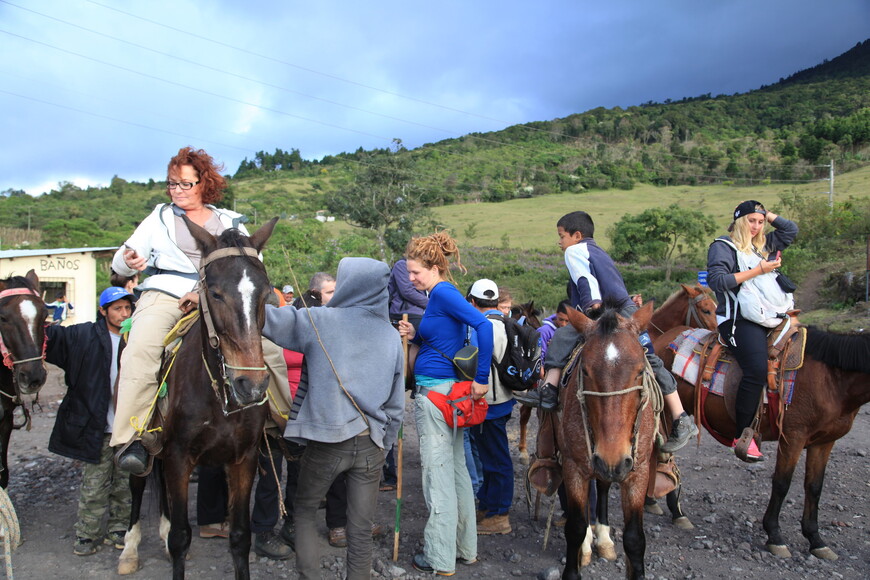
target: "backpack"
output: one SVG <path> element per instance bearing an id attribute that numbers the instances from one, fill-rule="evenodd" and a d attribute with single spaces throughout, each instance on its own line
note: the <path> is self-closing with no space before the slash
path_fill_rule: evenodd
<path id="1" fill-rule="evenodd" d="M 501 361 L 492 360 L 492 366 L 497 373 L 502 386 L 513 391 L 519 391 L 526 390 L 535 386 L 540 376 L 541 362 L 541 348 L 540 335 L 537 330 L 528 325 L 521 325 L 511 318 L 496 314 L 488 314 L 488 318 L 502 321 L 507 335 L 507 345 Z"/>

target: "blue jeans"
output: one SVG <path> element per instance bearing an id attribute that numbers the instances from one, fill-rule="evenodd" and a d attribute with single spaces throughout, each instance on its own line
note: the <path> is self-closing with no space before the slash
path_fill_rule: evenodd
<path id="1" fill-rule="evenodd" d="M 483 484 L 483 468 L 476 445 L 472 439 L 469 429 L 465 429 L 463 437 L 466 464 L 472 484 L 472 489 L 475 497 Z"/>
<path id="2" fill-rule="evenodd" d="M 498 418 L 485 420 L 482 424 L 467 429 L 470 433 L 473 442 L 478 450 L 482 466 L 483 483 L 477 494 L 478 502 L 478 509 L 486 512 L 486 517 L 508 514 L 513 501 L 514 481 L 513 467 L 510 452 L 506 428 L 507 423 L 511 417 L 511 413 Z"/>
<path id="3" fill-rule="evenodd" d="M 296 549 L 296 563 L 300 579 L 317 579 L 321 577 L 320 555 L 315 518 L 321 500 L 327 493 L 334 480 L 344 473 L 347 479 L 347 580 L 370 579 L 372 562 L 372 537 L 371 528 L 375 512 L 381 471 L 384 461 L 384 451 L 375 445 L 369 435 L 361 435 L 339 443 L 328 443 L 309 441 L 299 465 L 299 477 L 295 501 Z"/>

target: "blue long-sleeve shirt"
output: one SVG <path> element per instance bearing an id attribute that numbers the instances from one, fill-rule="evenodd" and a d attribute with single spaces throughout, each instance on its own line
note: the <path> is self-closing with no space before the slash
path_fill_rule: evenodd
<path id="1" fill-rule="evenodd" d="M 481 384 L 488 383 L 493 346 L 493 336 L 492 325 L 485 316 L 471 305 L 450 282 L 440 282 L 430 291 L 428 304 L 413 342 L 421 346 L 416 360 L 414 372 L 419 375 L 423 375 L 437 379 L 455 379 L 455 373 L 452 361 L 441 355 L 438 351 L 451 358 L 458 350 L 464 346 L 467 334 L 466 326 L 474 328 L 478 336 L 478 367 L 475 381 Z"/>

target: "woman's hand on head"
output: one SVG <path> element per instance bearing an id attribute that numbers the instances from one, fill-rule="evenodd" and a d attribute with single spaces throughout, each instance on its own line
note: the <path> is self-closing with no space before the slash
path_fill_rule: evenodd
<path id="1" fill-rule="evenodd" d="M 485 384 L 481 384 L 475 381 L 476 382 L 472 382 L 472 387 L 471 391 L 473 400 L 478 400 L 482 398 L 487 394 L 489 387 Z"/>
<path id="2" fill-rule="evenodd" d="M 416 331 L 413 325 L 409 321 L 400 320 L 398 323 L 398 330 L 401 337 L 411 340 L 415 337 Z"/>
<path id="3" fill-rule="evenodd" d="M 125 264 L 131 269 L 139 271 L 144 271 L 147 264 L 146 258 L 139 256 L 135 250 L 126 248 L 123 255 Z"/>

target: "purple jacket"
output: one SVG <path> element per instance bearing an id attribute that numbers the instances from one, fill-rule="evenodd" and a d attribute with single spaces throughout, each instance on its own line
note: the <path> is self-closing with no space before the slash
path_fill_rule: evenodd
<path id="1" fill-rule="evenodd" d="M 389 314 L 391 319 L 401 318 L 401 314 L 413 314 L 422 315 L 428 303 L 428 297 L 425 292 L 416 289 L 410 282 L 405 258 L 396 262 L 391 271 L 388 284 L 389 300 Z"/>

